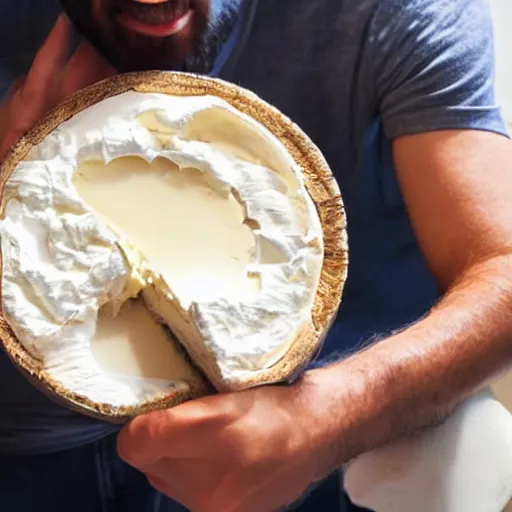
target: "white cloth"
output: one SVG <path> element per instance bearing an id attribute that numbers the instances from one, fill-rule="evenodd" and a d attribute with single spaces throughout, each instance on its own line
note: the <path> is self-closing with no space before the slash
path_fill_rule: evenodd
<path id="1" fill-rule="evenodd" d="M 486 390 L 467 399 L 444 424 L 362 455 L 347 466 L 344 477 L 344 487 L 355 504 L 379 512 L 501 512 L 512 497 L 512 416 L 497 400 L 490 391 Z"/>

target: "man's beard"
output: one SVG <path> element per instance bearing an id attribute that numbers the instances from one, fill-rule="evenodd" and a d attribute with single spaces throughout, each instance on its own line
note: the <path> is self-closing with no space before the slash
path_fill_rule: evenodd
<path id="1" fill-rule="evenodd" d="M 220 51 L 234 29 L 238 16 L 241 0 L 219 0 L 213 9 L 208 9 L 209 0 L 190 0 L 191 5 L 196 11 L 191 29 L 193 34 L 189 44 L 185 44 L 178 38 L 169 37 L 163 38 L 155 38 L 138 34 L 130 34 L 128 39 L 126 32 L 112 19 L 117 8 L 123 5 L 123 0 L 103 0 L 105 5 L 108 27 L 101 26 L 92 14 L 91 0 L 61 0 L 64 10 L 82 36 L 93 44 L 102 55 L 120 72 L 138 71 L 156 69 L 185 71 L 202 74 L 210 72 Z M 175 0 L 178 4 L 181 0 Z"/>

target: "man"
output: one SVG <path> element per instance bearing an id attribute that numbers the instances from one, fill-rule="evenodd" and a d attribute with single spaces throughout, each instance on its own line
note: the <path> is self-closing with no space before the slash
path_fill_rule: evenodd
<path id="1" fill-rule="evenodd" d="M 338 496 L 336 469 L 355 456 L 408 433 L 441 422 L 469 395 L 511 364 L 512 350 L 509 335 L 512 328 L 512 148 L 494 97 L 492 26 L 486 0 L 95 0 L 62 0 L 63 8 L 77 28 L 108 62 L 84 42 L 70 60 L 66 61 L 71 27 L 61 18 L 29 67 L 60 9 L 55 0 L 5 0 L 0 8 L 3 37 L 2 76 L 4 88 L 28 71 L 7 94 L 2 111 L 2 152 L 51 106 L 70 93 L 115 71 L 152 68 L 175 69 L 219 76 L 249 88 L 286 113 L 306 131 L 325 154 L 340 184 L 349 220 L 350 270 L 341 310 L 329 336 L 319 365 L 290 387 L 274 386 L 199 400 L 135 419 L 118 434 L 111 427 L 90 421 L 49 402 L 21 378 L 2 355 L 0 373 L 0 495 L 5 510 L 91 511 L 96 510 L 175 510 L 165 495 L 194 512 L 267 512 L 294 503 L 297 510 L 354 510 L 341 492 Z M 317 482 L 316 490 L 304 501 L 303 494 Z"/>

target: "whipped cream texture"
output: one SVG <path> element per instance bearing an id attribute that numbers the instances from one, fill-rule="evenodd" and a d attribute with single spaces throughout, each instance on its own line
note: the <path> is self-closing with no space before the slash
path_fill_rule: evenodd
<path id="1" fill-rule="evenodd" d="M 115 314 L 127 300 L 138 296 L 151 285 L 166 300 L 175 302 L 192 319 L 207 350 L 228 382 L 235 382 L 272 365 L 281 359 L 305 323 L 309 321 L 323 260 L 322 230 L 317 212 L 304 187 L 301 170 L 278 139 L 256 121 L 214 96 L 182 97 L 147 93 L 127 92 L 102 101 L 61 124 L 16 167 L 4 190 L 4 210 L 0 225 L 2 260 L 1 282 L 4 317 L 21 343 L 33 356 L 41 360 L 50 375 L 63 386 L 94 401 L 119 406 L 133 405 L 184 384 L 182 378 L 156 379 L 126 376 L 103 371 L 89 349 L 96 332 L 99 310 L 108 305 Z M 97 212 L 80 194 L 75 184 L 79 167 L 87 162 L 100 162 L 105 165 L 123 157 L 139 157 L 150 163 L 162 158 L 171 162 L 183 173 L 199 171 L 215 193 L 236 198 L 254 238 L 251 261 L 246 270 L 247 277 L 259 277 L 258 291 L 238 294 L 237 287 L 201 286 L 185 279 L 175 284 L 123 231 Z M 155 311 L 165 323 L 165 310 Z M 181 217 L 168 222 L 186 222 Z"/>

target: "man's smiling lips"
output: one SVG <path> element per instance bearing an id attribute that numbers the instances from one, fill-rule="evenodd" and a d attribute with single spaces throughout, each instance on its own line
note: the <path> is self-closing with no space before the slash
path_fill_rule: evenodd
<path id="1" fill-rule="evenodd" d="M 128 31 L 156 38 L 168 37 L 181 31 L 190 23 L 193 13 L 191 9 L 182 10 L 180 11 L 161 8 L 168 5 L 168 0 L 131 0 L 135 4 L 139 4 L 140 10 L 124 10 L 118 17 L 118 21 Z"/>
<path id="2" fill-rule="evenodd" d="M 139 21 L 130 15 L 126 14 L 119 15 L 119 23 L 127 29 L 133 32 L 153 37 L 168 37 L 180 31 L 188 25 L 192 17 L 192 11 L 190 10 L 185 14 L 174 19 L 173 19 L 168 22 L 154 25 Z"/>

